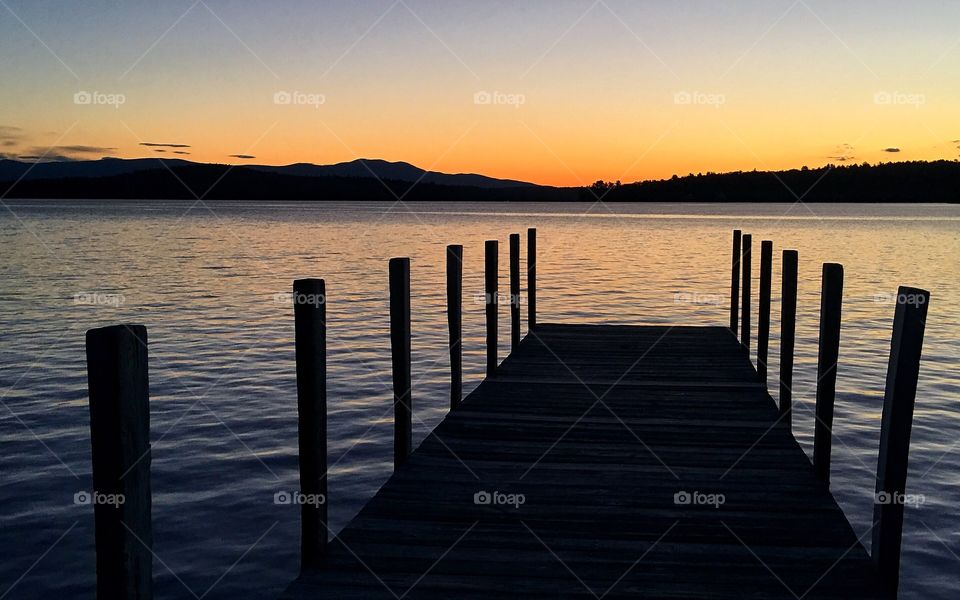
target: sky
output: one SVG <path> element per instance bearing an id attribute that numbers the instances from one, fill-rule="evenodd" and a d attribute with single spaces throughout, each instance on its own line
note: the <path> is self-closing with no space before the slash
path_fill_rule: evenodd
<path id="1" fill-rule="evenodd" d="M 362 157 L 401 161 L 442 172 L 471 172 L 554 185 L 585 185 L 599 179 L 631 181 L 702 172 L 779 169 L 849 163 L 960 158 L 960 1 L 682 0 L 670 2 L 626 0 L 353 0 L 341 2 L 297 0 L 0 0 L 0 157 L 34 160 L 164 157 L 233 164 L 337 163 Z"/>

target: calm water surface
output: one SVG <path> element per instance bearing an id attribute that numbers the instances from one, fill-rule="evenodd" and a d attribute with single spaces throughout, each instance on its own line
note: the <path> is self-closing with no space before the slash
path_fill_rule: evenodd
<path id="1" fill-rule="evenodd" d="M 775 241 L 775 257 L 783 247 L 799 249 L 801 259 L 794 417 L 796 434 L 809 455 L 812 442 L 820 263 L 843 262 L 846 274 L 833 463 L 833 489 L 848 517 L 868 545 L 883 389 L 897 284 L 915 285 L 932 291 L 913 433 L 908 492 L 924 495 L 924 504 L 906 509 L 902 589 L 905 598 L 960 598 L 960 377 L 960 206 L 555 205 L 367 204 L 11 201 L 0 217 L 0 391 L 0 554 L 0 598 L 94 597 L 93 511 L 74 504 L 74 493 L 91 488 L 89 426 L 83 336 L 88 328 L 125 321 L 143 323 L 149 328 L 156 586 L 158 598 L 273 598 L 297 573 L 299 540 L 298 509 L 272 502 L 276 491 L 297 489 L 296 401 L 292 306 L 276 299 L 297 277 L 324 277 L 328 288 L 329 347 L 330 517 L 334 531 L 342 528 L 392 472 L 391 396 L 387 299 L 387 260 L 395 255 L 412 258 L 415 442 L 421 441 L 446 413 L 448 367 L 444 305 L 444 245 L 464 244 L 464 361 L 467 392 L 482 379 L 484 307 L 473 299 L 482 290 L 483 240 L 501 239 L 501 289 L 507 289 L 506 235 L 535 225 L 539 231 L 539 311 L 543 322 L 727 324 L 730 231 L 736 227 Z M 779 328 L 779 257 L 774 272 L 774 330 Z M 774 333 L 771 374 L 778 373 L 778 341 Z M 500 332 L 509 332 L 506 310 Z"/>

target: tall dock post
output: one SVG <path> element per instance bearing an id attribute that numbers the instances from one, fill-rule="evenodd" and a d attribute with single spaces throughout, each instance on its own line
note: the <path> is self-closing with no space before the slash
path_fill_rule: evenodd
<path id="1" fill-rule="evenodd" d="M 742 273 L 741 341 L 742 346 L 747 352 L 749 359 L 750 335 L 751 285 L 751 266 L 752 234 L 743 234 L 742 239 L 742 255 L 741 259 Z"/>
<path id="2" fill-rule="evenodd" d="M 926 290 L 901 286 L 898 291 L 884 399 L 874 512 L 874 528 L 872 534 L 872 558 L 882 579 L 882 585 L 890 597 L 896 597 L 898 590 L 905 492 L 912 422 L 926 318 L 930 295 Z"/>
<path id="3" fill-rule="evenodd" d="M 820 481 L 829 486 L 832 439 L 832 431 L 841 324 L 841 316 L 843 281 L 843 268 L 841 264 L 827 263 L 823 265 L 822 277 L 819 342 L 814 440 L 813 463 L 816 475 Z"/>
<path id="4" fill-rule="evenodd" d="M 740 276 L 741 230 L 737 229 L 733 233 L 731 281 L 730 320 L 730 330 L 737 336 L 739 316 L 738 311 Z"/>
<path id="5" fill-rule="evenodd" d="M 528 316 L 528 330 L 532 332 L 535 328 L 537 320 L 537 309 L 536 305 L 537 293 L 537 254 L 536 250 L 537 232 L 536 228 L 528 228 L 527 235 L 527 294 Z"/>
<path id="6" fill-rule="evenodd" d="M 396 470 L 404 463 L 412 451 L 411 343 L 410 267 L 410 258 L 394 258 L 389 261 L 390 319 L 393 385 L 393 398 L 395 422 L 394 435 L 394 464 Z"/>
<path id="7" fill-rule="evenodd" d="M 485 270 L 486 334 L 486 373 L 488 377 L 494 376 L 498 364 L 497 355 L 498 327 L 498 241 L 489 239 L 485 244 Z"/>
<path id="8" fill-rule="evenodd" d="M 510 301 L 511 327 L 511 352 L 515 351 L 520 341 L 520 252 L 520 234 L 510 234 L 509 241 Z"/>
<path id="9" fill-rule="evenodd" d="M 761 244 L 759 296 L 758 336 L 757 343 L 757 368 L 758 374 L 764 386 L 768 386 L 768 362 L 771 314 L 772 255 L 773 251 L 773 242 L 765 239 Z"/>
<path id="10" fill-rule="evenodd" d="M 86 345 L 92 448 L 93 490 L 78 493 L 74 501 L 94 504 L 97 587 L 97 600 L 150 600 L 152 596 L 152 505 L 150 475 L 151 464 L 147 332 L 143 325 L 118 325 L 90 330 L 86 333 Z"/>
<path id="11" fill-rule="evenodd" d="M 446 268 L 447 312 L 451 374 L 450 395 L 450 409 L 456 408 L 462 398 L 462 287 L 463 245 L 448 245 L 446 251 Z"/>
<path id="12" fill-rule="evenodd" d="M 319 566 L 326 554 L 328 541 L 327 496 L 328 489 L 327 466 L 326 309 L 325 283 L 323 279 L 303 279 L 294 281 L 293 289 L 297 391 L 300 492 L 323 501 L 301 504 L 301 569 Z"/>
<path id="13" fill-rule="evenodd" d="M 781 327 L 780 342 L 779 409 L 782 419 L 788 428 L 792 428 L 792 385 L 794 361 L 796 322 L 798 274 L 798 252 L 794 250 L 784 250 L 782 254 Z"/>

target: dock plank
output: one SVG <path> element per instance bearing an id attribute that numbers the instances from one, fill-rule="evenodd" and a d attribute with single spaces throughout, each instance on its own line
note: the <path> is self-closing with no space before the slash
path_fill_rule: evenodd
<path id="1" fill-rule="evenodd" d="M 284 600 L 335 598 L 478 598 L 482 597 L 708 599 L 745 598 L 881 598 L 877 578 L 869 556 L 828 489 L 816 480 L 810 461 L 791 435 L 735 337 L 725 328 L 652 326 L 539 325 L 500 366 L 442 422 L 332 542 L 325 566 L 304 572 L 280 597 Z M 522 494 L 522 504 L 476 504 L 476 493 Z M 677 503 L 683 492 L 722 495 L 723 503 Z"/>

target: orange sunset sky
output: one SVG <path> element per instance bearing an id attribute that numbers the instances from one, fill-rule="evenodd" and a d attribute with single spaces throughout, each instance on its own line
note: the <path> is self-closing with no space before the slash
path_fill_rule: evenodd
<path id="1" fill-rule="evenodd" d="M 4 0 L 0 8 L 0 157 L 26 160 L 156 156 L 211 162 L 270 164 L 343 162 L 360 157 L 405 161 L 430 170 L 477 173 L 558 185 L 581 185 L 598 179 L 632 181 L 695 172 L 787 168 L 849 162 L 959 158 L 960 147 L 960 2 L 685 1 L 665 3 L 616 0 L 491 2 L 400 0 L 343 2 L 192 0 L 63 3 L 43 0 Z"/>

